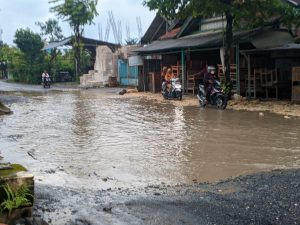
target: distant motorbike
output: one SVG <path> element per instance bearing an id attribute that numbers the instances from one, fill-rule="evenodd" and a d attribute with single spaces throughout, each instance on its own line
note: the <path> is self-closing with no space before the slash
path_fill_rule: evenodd
<path id="1" fill-rule="evenodd" d="M 51 80 L 50 77 L 46 77 L 43 79 L 43 83 L 42 84 L 44 88 L 50 88 L 51 84 Z"/>
<path id="2" fill-rule="evenodd" d="M 171 83 L 169 90 L 167 87 L 167 82 L 163 82 L 162 87 L 162 94 L 165 100 L 166 99 L 175 99 L 182 100 L 182 86 L 180 80 L 177 78 L 175 78 L 170 80 L 170 85 Z"/>
<path id="3" fill-rule="evenodd" d="M 198 99 L 201 107 L 205 107 L 208 103 L 214 106 L 218 109 L 225 109 L 227 105 L 227 97 L 222 90 L 220 81 L 217 81 L 217 80 L 213 83 L 212 88 L 210 95 L 206 98 L 206 93 L 205 89 L 204 84 L 199 84 L 199 90 L 197 96 Z"/>

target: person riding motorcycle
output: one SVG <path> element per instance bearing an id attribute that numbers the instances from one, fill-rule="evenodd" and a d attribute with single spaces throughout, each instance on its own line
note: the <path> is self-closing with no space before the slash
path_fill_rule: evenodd
<path id="1" fill-rule="evenodd" d="M 45 83 L 46 81 L 46 79 L 50 79 L 50 77 L 47 71 L 45 69 L 44 72 L 42 74 L 42 83 Z"/>
<path id="2" fill-rule="evenodd" d="M 204 84 L 206 95 L 206 100 L 209 101 L 210 96 L 213 86 L 213 85 L 215 81 L 215 74 L 216 68 L 213 66 L 208 66 L 207 71 L 208 72 L 204 74 Z"/>
<path id="3" fill-rule="evenodd" d="M 169 68 L 166 73 L 165 77 L 166 87 L 167 91 L 171 92 L 172 87 L 171 80 L 174 78 L 176 78 L 172 72 L 171 68 Z"/>

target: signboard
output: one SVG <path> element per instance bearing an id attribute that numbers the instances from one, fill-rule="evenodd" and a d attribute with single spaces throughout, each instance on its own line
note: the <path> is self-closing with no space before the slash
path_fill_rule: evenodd
<path id="1" fill-rule="evenodd" d="M 129 66 L 142 66 L 143 64 L 143 58 L 140 56 L 130 56 L 128 59 Z"/>

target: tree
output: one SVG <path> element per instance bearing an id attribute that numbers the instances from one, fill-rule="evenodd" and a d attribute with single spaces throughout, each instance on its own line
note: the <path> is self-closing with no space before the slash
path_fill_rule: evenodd
<path id="1" fill-rule="evenodd" d="M 74 42 L 73 46 L 76 63 L 76 75 L 77 79 L 81 71 L 81 67 L 80 69 L 81 61 L 81 41 L 82 34 L 84 30 L 84 26 L 88 24 L 92 24 L 95 16 L 98 15 L 96 8 L 98 0 L 49 0 L 49 4 L 58 4 L 50 8 L 50 11 L 55 13 L 59 18 L 63 19 L 68 22 L 74 33 Z"/>
<path id="2" fill-rule="evenodd" d="M 64 37 L 62 33 L 62 30 L 60 26 L 59 27 L 59 22 L 55 19 L 50 19 L 44 23 L 40 22 L 36 22 L 36 26 L 37 25 L 40 27 L 41 31 L 41 35 L 44 36 L 49 37 L 48 40 L 50 42 L 59 41 L 63 39 Z"/>
<path id="3" fill-rule="evenodd" d="M 37 25 L 40 27 L 41 31 L 41 35 L 48 39 L 47 41 L 52 42 L 54 42 L 62 40 L 64 38 L 61 27 L 59 26 L 59 22 L 55 19 L 50 19 L 44 23 L 42 22 L 36 22 L 36 26 Z M 48 61 L 48 67 L 47 69 L 53 73 L 56 71 L 53 67 L 53 61 L 56 59 L 57 55 L 57 48 L 55 48 L 50 50 L 50 57 Z"/>
<path id="4" fill-rule="evenodd" d="M 206 17 L 210 17 L 214 15 L 225 15 L 226 20 L 225 43 L 225 71 L 226 83 L 225 85 L 230 87 L 230 50 L 233 44 L 233 33 L 234 25 L 240 28 L 247 28 L 256 26 L 266 21 L 266 19 L 279 17 L 284 19 L 287 14 L 290 18 L 294 18 L 297 12 L 287 5 L 282 2 L 282 0 L 205 0 L 144 0 L 143 4 L 147 6 L 152 10 L 158 10 L 159 13 L 168 19 L 172 19 L 175 17 L 185 17 L 189 15 Z M 282 19 L 283 21 L 292 22 L 292 21 Z"/>
<path id="5" fill-rule="evenodd" d="M 21 51 L 23 53 L 19 55 L 19 59 L 20 65 L 19 63 L 20 68 L 18 76 L 24 76 L 19 80 L 26 82 L 37 83 L 39 78 L 39 73 L 42 69 L 43 63 L 43 52 L 40 50 L 43 48 L 44 44 L 39 34 L 34 33 L 28 29 L 20 29 L 16 31 L 15 36 L 14 42 Z"/>
<path id="6" fill-rule="evenodd" d="M 138 44 L 138 39 L 136 38 L 130 38 L 126 40 L 125 39 L 126 45 L 134 45 Z"/>

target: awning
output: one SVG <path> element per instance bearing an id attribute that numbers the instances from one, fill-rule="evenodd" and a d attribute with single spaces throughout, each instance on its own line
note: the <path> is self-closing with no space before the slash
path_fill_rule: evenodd
<path id="1" fill-rule="evenodd" d="M 202 35 L 202 36 L 180 38 L 178 39 L 158 40 L 142 48 L 141 48 L 134 50 L 135 52 L 146 53 L 160 52 L 164 51 L 180 49 L 184 48 L 188 48 L 206 46 L 206 47 L 216 45 L 222 43 L 223 37 L 221 33 L 217 33 L 219 34 Z"/>
<path id="2" fill-rule="evenodd" d="M 300 51 L 300 44 L 293 43 L 289 43 L 289 44 L 278 46 L 270 48 L 250 49 L 252 50 L 242 50 L 241 53 L 250 54 L 254 54 L 265 53 L 277 51 L 289 51 L 291 50 L 296 51 Z"/>
<path id="3" fill-rule="evenodd" d="M 223 45 L 224 36 L 223 32 L 210 32 L 208 33 L 203 33 L 191 35 L 176 39 L 160 40 L 155 41 L 152 43 L 141 48 L 135 50 L 133 51 L 146 54 L 149 53 L 157 53 L 175 50 L 195 48 L 203 48 L 218 47 L 222 47 Z M 242 31 L 234 32 L 234 42 L 240 42 L 238 43 L 246 42 L 253 38 L 255 35 L 263 30 L 263 28 L 259 28 L 247 31 Z"/>

